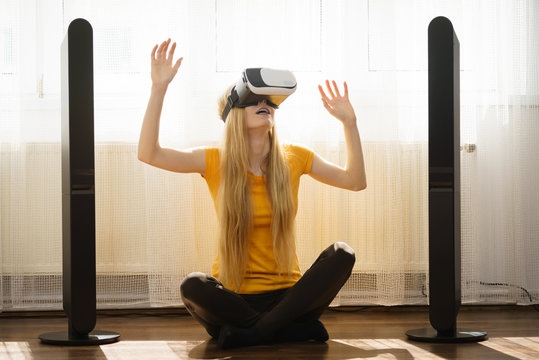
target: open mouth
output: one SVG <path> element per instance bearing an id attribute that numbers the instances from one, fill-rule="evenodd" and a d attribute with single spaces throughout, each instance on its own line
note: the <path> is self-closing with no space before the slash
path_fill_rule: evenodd
<path id="1" fill-rule="evenodd" d="M 266 108 L 262 108 L 260 109 L 255 113 L 258 114 L 270 114 L 269 110 Z"/>

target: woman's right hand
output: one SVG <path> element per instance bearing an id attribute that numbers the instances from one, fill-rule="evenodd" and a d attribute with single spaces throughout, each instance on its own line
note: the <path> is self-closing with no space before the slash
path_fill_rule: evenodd
<path id="1" fill-rule="evenodd" d="M 174 42 L 171 47 L 167 58 L 167 51 L 171 41 L 171 38 L 159 45 L 155 45 L 151 54 L 151 77 L 153 86 L 156 87 L 166 88 L 176 75 L 183 59 L 183 57 L 179 58 L 174 65 L 172 65 L 174 52 L 177 44 Z"/>

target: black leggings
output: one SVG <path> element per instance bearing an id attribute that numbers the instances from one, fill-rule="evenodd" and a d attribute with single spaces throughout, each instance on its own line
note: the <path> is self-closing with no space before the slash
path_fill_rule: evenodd
<path id="1" fill-rule="evenodd" d="M 317 320 L 334 298 L 350 276 L 355 260 L 355 254 L 351 247 L 342 242 L 338 242 L 325 249 L 297 283 L 289 288 L 257 294 L 238 294 L 227 289 L 215 278 L 200 272 L 189 274 L 183 281 L 180 288 L 183 302 L 192 316 L 204 326 L 209 334 L 214 338 L 218 337 L 221 326 L 226 325 L 245 328 L 255 326 L 264 338 L 272 338 L 277 331 L 294 322 L 305 322 Z"/>

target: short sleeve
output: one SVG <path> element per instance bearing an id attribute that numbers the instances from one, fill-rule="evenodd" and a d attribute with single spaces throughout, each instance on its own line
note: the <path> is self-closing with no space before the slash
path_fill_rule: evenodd
<path id="1" fill-rule="evenodd" d="M 311 170 L 314 153 L 312 150 L 306 147 L 298 145 L 285 145 L 285 151 L 290 165 L 292 170 L 300 174 L 308 174 Z"/>
<path id="2" fill-rule="evenodd" d="M 205 148 L 205 172 L 203 176 L 208 184 L 212 193 L 219 187 L 220 177 L 220 163 L 219 150 L 216 148 Z"/>

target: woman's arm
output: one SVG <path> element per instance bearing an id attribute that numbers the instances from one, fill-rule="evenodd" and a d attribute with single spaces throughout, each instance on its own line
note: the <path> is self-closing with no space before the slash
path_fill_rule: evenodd
<path id="1" fill-rule="evenodd" d="M 159 143 L 159 123 L 165 95 L 169 84 L 175 76 L 182 62 L 183 58 L 179 58 L 173 66 L 172 64 L 176 43 L 173 43 L 167 58 L 167 50 L 170 44 L 170 38 L 159 46 L 157 44 L 153 49 L 151 55 L 151 67 L 152 87 L 150 97 L 144 118 L 139 140 L 138 149 L 138 159 L 151 165 L 167 170 L 178 172 L 196 172 L 204 174 L 205 168 L 205 150 L 202 148 L 198 148 L 183 150 L 175 150 L 161 147 Z"/>
<path id="2" fill-rule="evenodd" d="M 326 84 L 329 96 L 324 92 L 323 88 L 319 84 L 319 89 L 322 99 L 323 104 L 329 113 L 338 119 L 343 123 L 346 146 L 347 158 L 346 167 L 342 168 L 321 158 L 318 154 L 314 155 L 310 173 L 311 177 L 326 184 L 355 191 L 363 190 L 367 187 L 363 153 L 355 113 L 348 97 L 348 90 L 347 83 L 344 81 L 344 95 L 341 95 L 335 81 L 332 82 L 334 89 L 326 79 Z"/>

